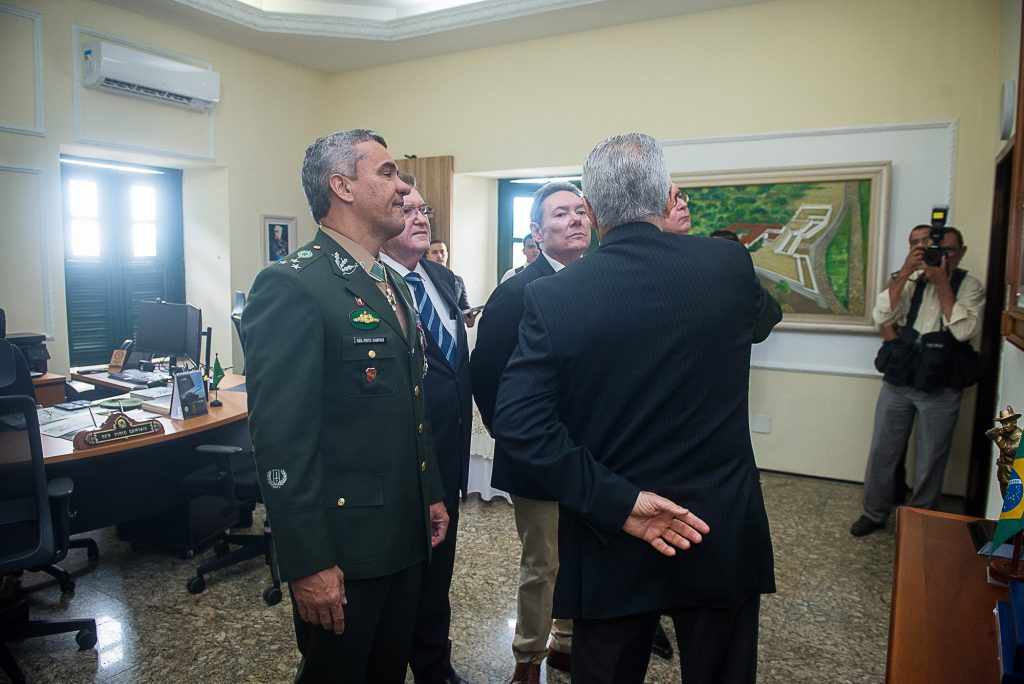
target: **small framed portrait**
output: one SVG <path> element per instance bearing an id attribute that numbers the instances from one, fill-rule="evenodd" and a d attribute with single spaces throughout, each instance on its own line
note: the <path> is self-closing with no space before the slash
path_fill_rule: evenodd
<path id="1" fill-rule="evenodd" d="M 265 265 L 275 262 L 283 258 L 295 249 L 296 233 L 296 218 L 272 215 L 262 215 L 261 220 L 261 237 L 263 261 Z"/>

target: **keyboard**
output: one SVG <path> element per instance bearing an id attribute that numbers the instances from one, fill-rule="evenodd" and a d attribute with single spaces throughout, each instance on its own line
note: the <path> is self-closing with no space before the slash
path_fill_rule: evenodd
<path id="1" fill-rule="evenodd" d="M 108 374 L 108 378 L 138 385 L 155 386 L 165 384 L 171 377 L 161 372 L 152 371 L 152 372 L 143 371 L 136 369 L 126 369 L 117 373 Z"/>

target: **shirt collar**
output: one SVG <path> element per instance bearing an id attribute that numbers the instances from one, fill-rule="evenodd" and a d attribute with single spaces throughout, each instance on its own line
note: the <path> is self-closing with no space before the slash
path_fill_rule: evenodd
<path id="1" fill-rule="evenodd" d="M 411 271 L 403 265 L 382 251 L 381 255 L 381 259 L 401 276 L 404 278 Z M 425 280 L 426 274 L 421 263 L 418 260 L 415 267 L 413 270 L 421 275 Z"/>
<path id="2" fill-rule="evenodd" d="M 365 248 L 351 239 L 337 231 L 321 224 L 320 229 L 329 237 L 341 246 L 351 256 L 357 261 L 368 274 L 375 260 L 375 257 L 368 252 Z"/>
<path id="3" fill-rule="evenodd" d="M 541 256 L 546 259 L 556 273 L 566 267 L 565 265 L 551 257 L 547 254 L 542 251 Z"/>

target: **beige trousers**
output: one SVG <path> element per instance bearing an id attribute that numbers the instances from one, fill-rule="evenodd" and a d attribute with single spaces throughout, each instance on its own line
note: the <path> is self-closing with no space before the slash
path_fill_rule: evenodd
<path id="1" fill-rule="evenodd" d="M 517 662 L 541 662 L 546 655 L 549 633 L 555 650 L 565 653 L 571 652 L 573 620 L 552 619 L 552 603 L 554 587 L 559 565 L 558 556 L 558 503 L 549 501 L 543 501 L 513 496 L 515 522 L 522 545 L 520 565 L 521 574 L 518 592 L 517 621 L 513 643 L 513 652 Z"/>

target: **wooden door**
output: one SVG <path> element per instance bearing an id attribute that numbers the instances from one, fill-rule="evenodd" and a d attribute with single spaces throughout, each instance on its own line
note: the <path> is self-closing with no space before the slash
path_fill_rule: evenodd
<path id="1" fill-rule="evenodd" d="M 417 187 L 425 202 L 434 208 L 435 212 L 431 224 L 432 239 L 440 239 L 448 245 L 450 264 L 452 255 L 459 247 L 451 241 L 451 216 L 454 167 L 454 156 L 416 157 L 396 160 L 401 171 L 416 176 Z"/>

